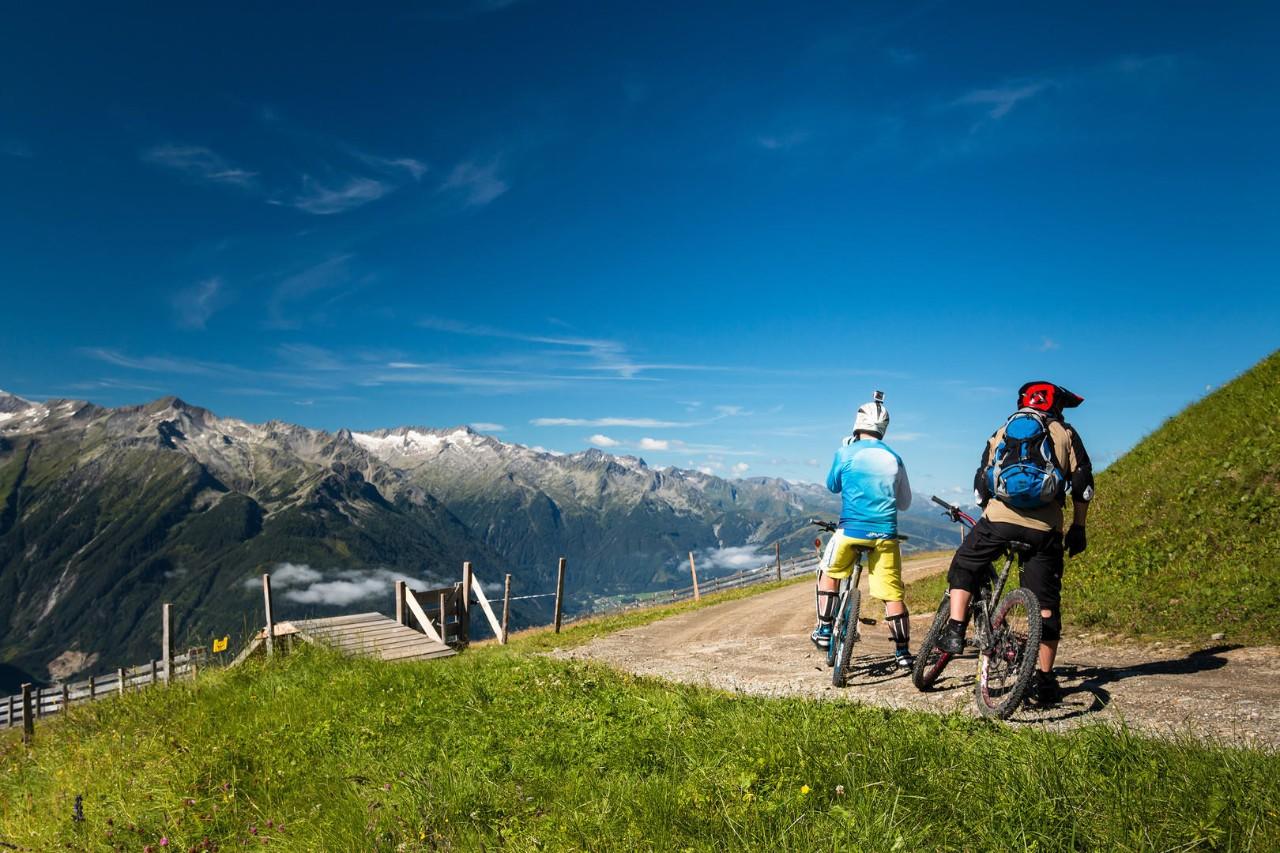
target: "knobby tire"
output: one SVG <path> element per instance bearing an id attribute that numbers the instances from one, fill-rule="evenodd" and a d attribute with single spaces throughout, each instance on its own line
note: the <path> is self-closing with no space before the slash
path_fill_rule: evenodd
<path id="1" fill-rule="evenodd" d="M 997 605 L 992 618 L 992 647 L 981 654 L 975 692 L 979 711 L 984 716 L 1006 720 L 1019 708 L 1025 696 L 1036 668 L 1042 631 L 1042 618 L 1038 601 L 1030 590 L 1019 588 L 1007 593 Z"/>
<path id="2" fill-rule="evenodd" d="M 944 594 L 934 619 L 926 634 L 916 658 L 912 673 L 912 682 L 919 691 L 930 691 L 953 656 L 939 648 L 940 640 L 946 628 L 950 614 L 950 592 Z"/>
<path id="3" fill-rule="evenodd" d="M 840 633 L 838 645 L 833 635 L 833 645 L 836 649 L 835 662 L 832 674 L 832 685 L 839 688 L 846 686 L 847 672 L 853 649 L 858 637 L 858 617 L 860 610 L 860 590 L 852 589 L 847 596 L 840 614 Z"/>
<path id="4" fill-rule="evenodd" d="M 834 667 L 838 645 L 838 637 L 841 631 L 841 621 L 847 592 L 841 594 L 839 598 L 832 625 L 832 630 L 825 656 L 828 668 Z"/>

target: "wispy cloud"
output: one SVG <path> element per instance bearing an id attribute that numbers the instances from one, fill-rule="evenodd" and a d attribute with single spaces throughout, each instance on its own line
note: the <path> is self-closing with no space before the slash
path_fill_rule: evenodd
<path id="1" fill-rule="evenodd" d="M 988 118 L 995 120 L 1004 118 L 1021 103 L 1029 100 L 1054 87 L 1057 83 L 1050 79 L 1035 80 L 1009 83 L 998 87 L 973 90 L 952 101 L 952 106 L 978 106 L 984 109 Z"/>
<path id="2" fill-rule="evenodd" d="M 484 422 L 474 422 L 470 425 L 474 430 L 487 433 L 500 432 L 505 431 L 506 427 L 502 424 L 490 422 Z"/>
<path id="3" fill-rule="evenodd" d="M 473 161 L 466 161 L 455 166 L 441 186 L 441 190 L 458 196 L 464 205 L 471 207 L 485 206 L 507 192 L 509 188 L 508 184 L 499 174 L 499 163 L 495 161 L 483 165 Z"/>
<path id="4" fill-rule="evenodd" d="M 668 451 L 671 447 L 671 441 L 645 437 L 640 439 L 638 446 L 639 450 L 656 451 Z"/>
<path id="5" fill-rule="evenodd" d="M 610 448 L 619 446 L 621 442 L 602 434 L 594 434 L 587 439 L 588 443 L 597 447 Z"/>
<path id="6" fill-rule="evenodd" d="M 786 151 L 797 147 L 808 141 L 812 136 L 811 132 L 804 130 L 794 130 L 783 134 L 773 135 L 764 135 L 757 137 L 756 142 L 763 149 L 771 151 Z"/>
<path id="7" fill-rule="evenodd" d="M 215 276 L 178 291 L 173 297 L 173 306 L 179 326 L 190 329 L 204 329 L 209 319 L 217 309 L 223 285 L 221 279 Z"/>
<path id="8" fill-rule="evenodd" d="M 153 147 L 142 152 L 141 157 L 143 161 L 181 173 L 196 180 L 245 188 L 254 187 L 258 173 L 234 166 L 209 148 L 201 146 L 184 146 L 167 144 Z"/>
<path id="9" fill-rule="evenodd" d="M 34 153 L 28 145 L 20 140 L 10 137 L 0 137 L 0 155 L 3 155 L 28 159 L 33 157 Z"/>
<path id="10" fill-rule="evenodd" d="M 119 367 L 146 372 L 185 375 L 207 375 L 212 376 L 223 375 L 228 372 L 241 373 L 241 369 L 233 365 L 221 363 L 164 356 L 149 356 L 133 357 L 108 348 L 87 348 L 82 351 L 91 358 Z"/>
<path id="11" fill-rule="evenodd" d="M 917 64 L 920 58 L 919 54 L 909 49 L 897 47 L 890 47 L 885 49 L 885 54 L 893 65 L 901 67 L 911 66 Z"/>
<path id="12" fill-rule="evenodd" d="M 732 466 L 732 470 L 734 474 L 740 477 L 746 474 L 750 467 L 746 462 L 739 462 Z"/>
<path id="13" fill-rule="evenodd" d="M 351 269 L 352 254 L 337 254 L 280 280 L 274 289 L 267 305 L 269 327 L 277 328 L 298 328 L 305 317 L 317 317 L 316 308 L 309 302 L 319 295 L 326 295 L 328 305 L 360 286 Z"/>
<path id="14" fill-rule="evenodd" d="M 302 179 L 302 192 L 291 201 L 291 205 L 295 208 L 314 215 L 332 215 L 363 206 L 382 197 L 393 189 L 389 184 L 374 179 L 352 175 L 342 185 L 335 187 L 327 186 L 305 174 Z"/>
<path id="15" fill-rule="evenodd" d="M 586 419 L 581 418 L 545 417 L 532 419 L 530 423 L 535 426 L 611 427 L 660 428 L 672 428 L 693 426 L 698 424 L 690 422 L 667 421 L 648 418 L 637 418 L 607 417 Z"/>
<path id="16" fill-rule="evenodd" d="M 1046 336 L 1042 338 L 1042 342 L 1038 348 L 1040 352 L 1046 352 L 1051 350 L 1055 350 L 1060 348 L 1059 342 Z"/>
<path id="17" fill-rule="evenodd" d="M 628 356 L 626 347 L 621 342 L 605 339 L 519 333 L 481 325 L 463 323 L 442 318 L 429 317 L 420 320 L 418 325 L 428 329 L 473 337 L 492 338 L 552 346 L 560 364 L 568 363 L 570 369 L 608 372 L 622 379 L 633 379 L 643 371 L 661 369 L 679 369 L 675 366 L 638 364 Z"/>
<path id="18" fill-rule="evenodd" d="M 420 160 L 408 157 L 388 158 L 361 152 L 352 151 L 353 155 L 361 161 L 381 171 L 393 174 L 402 172 L 408 174 L 415 182 L 420 180 L 429 170 L 428 166 Z"/>

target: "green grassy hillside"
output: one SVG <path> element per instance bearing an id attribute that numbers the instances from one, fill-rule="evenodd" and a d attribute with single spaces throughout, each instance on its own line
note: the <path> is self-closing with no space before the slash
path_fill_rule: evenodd
<path id="1" fill-rule="evenodd" d="M 1222 630 L 1229 641 L 1280 642 L 1280 353 L 1275 353 L 1243 375 L 1172 418 L 1099 476 L 1097 495 L 1090 512 L 1088 552 L 1069 562 L 1064 580 L 1065 619 L 1079 627 L 1099 626 L 1112 631 L 1175 636 L 1201 641 Z"/>
<path id="2" fill-rule="evenodd" d="M 43 723 L 29 752 L 12 734 L 0 739 L 0 842 L 23 849 L 241 849 L 245 844 L 285 850 L 852 849 L 898 850 L 1057 849 L 1276 849 L 1280 842 L 1280 755 L 1143 738 L 1100 726 L 1065 736 L 992 724 L 970 717 L 899 713 L 833 702 L 749 698 L 621 675 L 605 668 L 557 660 L 516 648 L 489 647 L 448 661 L 402 665 L 347 660 L 311 650 L 277 663 L 203 674 L 198 684 L 151 690 L 78 708 L 66 720 Z M 85 821 L 70 820 L 75 795 L 83 796 Z"/>

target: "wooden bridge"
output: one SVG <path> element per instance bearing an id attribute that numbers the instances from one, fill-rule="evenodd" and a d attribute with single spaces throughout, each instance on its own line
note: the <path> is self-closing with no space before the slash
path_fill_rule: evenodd
<path id="1" fill-rule="evenodd" d="M 426 660 L 451 656 L 457 654 L 454 649 L 427 634 L 379 613 L 370 612 L 336 617 L 294 620 L 277 623 L 272 626 L 274 641 L 288 645 L 298 640 L 309 643 L 326 645 L 343 653 L 392 661 Z M 252 641 L 238 657 L 236 662 L 250 656 L 266 643 L 266 629 L 257 633 Z"/>

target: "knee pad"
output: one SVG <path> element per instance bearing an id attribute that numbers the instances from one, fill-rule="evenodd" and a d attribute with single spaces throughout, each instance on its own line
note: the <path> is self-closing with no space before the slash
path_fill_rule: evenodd
<path id="1" fill-rule="evenodd" d="M 885 619 L 889 629 L 890 636 L 898 645 L 906 645 L 909 641 L 909 615 L 905 613 L 893 616 L 887 616 Z"/>
<path id="2" fill-rule="evenodd" d="M 830 623 L 834 621 L 835 610 L 837 606 L 838 593 L 818 589 L 816 592 L 816 609 L 819 622 L 824 623 Z"/>
<path id="3" fill-rule="evenodd" d="M 1042 641 L 1055 641 L 1059 640 L 1061 636 L 1062 624 L 1060 612 L 1056 609 L 1051 611 L 1052 615 L 1048 617 L 1042 617 Z"/>

